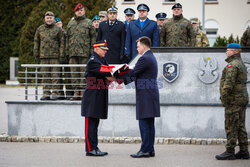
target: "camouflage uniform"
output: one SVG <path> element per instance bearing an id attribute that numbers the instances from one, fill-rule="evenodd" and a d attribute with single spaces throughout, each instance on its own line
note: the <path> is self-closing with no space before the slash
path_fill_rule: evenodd
<path id="1" fill-rule="evenodd" d="M 62 83 L 66 84 L 65 85 L 66 91 L 65 94 L 66 92 L 66 98 L 68 99 L 73 96 L 74 92 L 72 90 L 71 81 L 70 67 L 64 67 L 64 78 L 66 78 Z M 60 63 L 65 64 L 69 64 L 69 58 L 70 57 L 66 56 L 65 51 L 66 48 L 65 47 L 64 49 L 64 54 L 65 56 L 62 62 Z M 65 46 L 66 47 L 66 32 L 65 29 L 62 28 L 63 36 L 63 41 Z"/>
<path id="2" fill-rule="evenodd" d="M 89 55 L 92 53 L 93 49 L 93 45 L 95 41 L 95 35 L 96 31 L 92 24 L 91 20 L 86 18 L 85 15 L 83 16 L 75 16 L 69 23 L 67 27 L 66 44 L 66 53 L 69 57 L 69 64 L 86 64 L 89 58 Z M 73 89 L 77 90 L 81 91 L 80 90 L 84 89 L 84 85 L 85 83 L 84 78 L 84 74 L 85 68 L 72 67 L 71 70 L 72 74 L 70 75 L 74 78 L 83 78 L 81 79 L 72 79 Z M 82 72 L 80 73 L 75 73 L 77 72 Z"/>
<path id="3" fill-rule="evenodd" d="M 63 44 L 62 32 L 61 28 L 60 28 L 53 23 L 53 24 L 49 25 L 45 23 L 37 28 L 34 39 L 34 55 L 39 62 L 40 60 L 40 64 L 59 64 L 61 59 L 63 58 L 64 42 Z M 53 79 L 54 78 L 58 78 L 61 75 L 57 72 L 60 72 L 60 68 L 56 67 L 43 67 L 39 70 L 42 72 L 51 72 L 49 73 L 42 74 L 43 78 L 52 78 L 52 79 L 43 79 L 41 83 L 46 83 L 43 88 L 43 92 L 44 96 L 50 96 L 51 94 L 51 88 L 52 90 L 52 96 L 56 96 L 58 95 L 58 91 L 61 87 L 57 84 L 61 84 L 60 83 L 59 79 Z"/>
<path id="4" fill-rule="evenodd" d="M 241 46 L 250 46 L 250 30 L 249 26 L 245 32 L 244 32 L 242 37 L 241 38 L 241 44 L 240 42 Z"/>
<path id="5" fill-rule="evenodd" d="M 165 47 L 163 46 L 172 47 L 188 47 L 186 46 L 194 47 L 195 45 L 195 34 L 194 29 L 190 21 L 183 17 L 182 13 L 181 15 L 177 16 L 173 16 L 173 18 L 169 19 L 166 20 L 163 25 L 160 32 L 160 46 Z"/>
<path id="6" fill-rule="evenodd" d="M 247 70 L 243 62 L 239 53 L 234 55 L 233 55 L 225 60 L 229 63 L 223 70 L 221 79 L 220 84 L 220 92 L 222 105 L 225 107 L 225 129 L 227 137 L 227 142 L 226 147 L 227 151 L 233 153 L 238 139 L 240 150 L 244 151 L 248 150 L 248 141 L 247 134 L 245 126 L 245 121 L 246 107 L 248 103 L 248 96 L 246 84 L 247 78 Z"/>
<path id="7" fill-rule="evenodd" d="M 196 33 L 196 42 L 195 47 L 209 47 L 209 43 L 208 39 L 206 35 L 202 30 L 198 29 L 198 31 Z"/>

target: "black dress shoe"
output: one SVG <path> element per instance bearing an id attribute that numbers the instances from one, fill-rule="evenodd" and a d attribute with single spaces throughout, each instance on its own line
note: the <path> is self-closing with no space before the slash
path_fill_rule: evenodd
<path id="1" fill-rule="evenodd" d="M 225 151 L 225 152 L 219 155 L 217 155 L 214 157 L 218 160 L 235 160 L 236 159 L 235 154 L 227 151 Z"/>
<path id="2" fill-rule="evenodd" d="M 63 96 L 59 97 L 58 96 L 58 100 L 65 100 L 67 99 Z"/>
<path id="3" fill-rule="evenodd" d="M 155 157 L 155 152 L 149 152 L 150 157 Z"/>
<path id="4" fill-rule="evenodd" d="M 48 96 L 44 96 L 39 99 L 41 100 L 50 100 L 50 97 Z"/>
<path id="5" fill-rule="evenodd" d="M 236 159 L 249 159 L 250 158 L 249 153 L 249 151 L 244 151 L 240 150 L 239 152 L 235 154 Z"/>
<path id="6" fill-rule="evenodd" d="M 93 150 L 86 153 L 86 156 L 104 156 L 108 154 L 107 152 L 102 152 L 98 149 L 94 150 Z"/>
<path id="7" fill-rule="evenodd" d="M 150 153 L 148 152 L 145 153 L 141 151 L 138 152 L 134 154 L 129 155 L 133 158 L 141 158 L 146 157 L 144 158 L 149 157 L 150 157 Z"/>

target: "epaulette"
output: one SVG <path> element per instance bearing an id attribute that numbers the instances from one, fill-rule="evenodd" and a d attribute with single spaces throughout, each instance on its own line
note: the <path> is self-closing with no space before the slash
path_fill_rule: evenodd
<path id="1" fill-rule="evenodd" d="M 90 59 L 90 61 L 93 61 L 94 60 L 94 56 L 91 56 Z"/>

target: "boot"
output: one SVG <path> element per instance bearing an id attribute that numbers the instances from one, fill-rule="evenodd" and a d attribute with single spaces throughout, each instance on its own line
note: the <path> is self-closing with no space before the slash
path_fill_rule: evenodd
<path id="1" fill-rule="evenodd" d="M 235 160 L 236 158 L 234 153 L 232 152 L 233 153 L 226 151 L 225 152 L 219 155 L 217 155 L 214 157 L 218 160 Z"/>
<path id="2" fill-rule="evenodd" d="M 44 100 L 50 100 L 50 96 L 48 96 L 45 95 L 39 99 L 43 101 Z"/>
<path id="3" fill-rule="evenodd" d="M 52 93 L 51 100 L 58 100 L 59 99 L 58 95 L 54 94 L 54 96 Z"/>
<path id="4" fill-rule="evenodd" d="M 74 94 L 74 95 L 70 100 L 74 101 L 75 100 L 81 100 L 80 96 L 80 92 L 79 91 L 75 91 Z"/>
<path id="5" fill-rule="evenodd" d="M 249 151 L 248 150 L 244 151 L 240 150 L 239 152 L 235 154 L 236 159 L 249 159 L 250 158 L 249 153 Z"/>

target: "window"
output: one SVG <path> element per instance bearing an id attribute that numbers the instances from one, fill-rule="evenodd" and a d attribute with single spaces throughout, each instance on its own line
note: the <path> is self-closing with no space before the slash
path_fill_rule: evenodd
<path id="1" fill-rule="evenodd" d="M 124 2 L 134 2 L 136 0 L 124 0 Z"/>
<path id="2" fill-rule="evenodd" d="M 219 25 L 217 21 L 215 20 L 210 19 L 212 20 L 207 20 L 205 23 L 205 29 L 209 42 L 210 46 L 213 46 L 215 42 L 218 35 Z"/>
<path id="3" fill-rule="evenodd" d="M 164 2 L 175 2 L 177 0 L 164 0 Z"/>
<path id="4" fill-rule="evenodd" d="M 206 2 L 218 2 L 218 0 L 206 0 Z"/>

